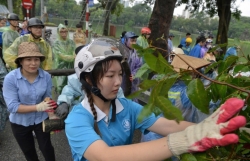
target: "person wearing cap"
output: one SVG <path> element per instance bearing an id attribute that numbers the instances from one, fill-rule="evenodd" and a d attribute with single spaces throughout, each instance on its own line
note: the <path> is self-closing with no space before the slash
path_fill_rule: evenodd
<path id="1" fill-rule="evenodd" d="M 39 49 L 44 56 L 45 56 L 45 60 L 41 63 L 41 67 L 45 70 L 51 70 L 52 68 L 52 51 L 51 47 L 48 42 L 45 41 L 42 37 L 42 30 L 44 27 L 44 25 L 42 21 L 37 18 L 30 18 L 28 21 L 28 29 L 30 33 L 31 34 L 26 34 L 23 36 L 18 37 L 13 43 L 4 53 L 4 59 L 6 63 L 11 69 L 15 69 L 16 67 L 16 65 L 14 61 L 17 57 L 18 50 L 18 46 L 23 42 L 34 42 L 39 48 Z"/>
<path id="2" fill-rule="evenodd" d="M 142 57 L 139 57 L 135 49 L 133 49 L 132 45 L 137 43 L 136 42 L 138 37 L 134 32 L 128 31 L 125 35 L 125 45 L 127 49 L 128 49 L 130 54 L 129 53 L 128 63 L 130 68 L 131 74 L 130 78 L 132 82 L 131 93 L 136 92 L 138 90 L 138 86 L 140 82 L 140 80 L 139 78 L 135 78 L 135 76 L 139 68 L 142 66 L 143 62 Z M 134 101 L 137 101 L 137 99 L 134 99 Z"/>
<path id="3" fill-rule="evenodd" d="M 60 23 L 57 29 L 57 38 L 52 47 L 52 50 L 54 58 L 54 69 L 73 69 L 74 65 L 74 60 L 75 56 L 74 51 L 76 46 L 73 40 L 70 39 L 69 36 L 68 28 L 64 25 Z M 67 81 L 67 77 L 65 76 L 56 76 L 58 77 L 54 77 L 55 82 L 54 83 L 56 89 L 55 90 L 58 94 L 61 93 L 62 88 L 66 85 Z"/>
<path id="4" fill-rule="evenodd" d="M 186 33 L 186 37 L 182 38 L 180 42 L 180 45 L 184 46 L 186 44 L 186 40 L 187 38 L 191 38 L 191 34 L 190 33 Z"/>
<path id="5" fill-rule="evenodd" d="M 86 35 L 83 31 L 82 29 L 82 25 L 81 24 L 77 24 L 76 26 L 76 30 L 74 34 L 73 35 L 73 39 L 76 45 L 77 46 L 86 45 L 87 41 Z"/>
<path id="6" fill-rule="evenodd" d="M 139 104 L 126 98 L 116 98 L 118 89 L 121 85 L 122 81 L 123 70 L 121 64 L 123 57 L 118 48 L 116 41 L 108 41 L 103 38 L 97 38 L 78 53 L 75 59 L 74 68 L 78 78 L 81 82 L 86 95 L 81 103 L 75 105 L 65 120 L 65 132 L 71 149 L 72 155 L 74 161 L 96 160 L 119 161 L 126 161 L 137 160 L 141 161 L 150 160 L 164 160 L 173 156 L 178 156 L 184 153 L 191 152 L 201 152 L 217 146 L 224 146 L 238 142 L 239 137 L 232 132 L 246 125 L 246 118 L 243 116 L 234 116 L 244 107 L 244 101 L 237 98 L 230 98 L 210 117 L 198 124 L 191 123 L 186 121 L 179 121 L 171 120 L 156 116 L 152 113 L 145 114 L 141 121 L 137 119 L 145 108 Z M 145 143 L 132 144 L 133 134 L 136 129 L 140 130 L 144 135 L 150 131 L 163 135 L 163 138 Z"/>
<path id="7" fill-rule="evenodd" d="M 9 113 L 10 111 L 9 119 L 12 131 L 15 138 L 25 157 L 27 161 L 38 161 L 38 157 L 35 146 L 32 131 L 35 132 L 39 147 L 46 161 L 55 161 L 54 149 L 51 143 L 50 134 L 43 132 L 42 127 L 42 121 L 49 118 L 48 117 L 47 111 L 53 111 L 57 106 L 56 102 L 52 100 L 48 101 L 44 101 L 46 97 L 51 98 L 52 84 L 51 75 L 47 72 L 40 68 L 41 62 L 45 60 L 45 56 L 39 50 L 38 46 L 33 42 L 22 42 L 18 47 L 18 53 L 17 57 L 14 61 L 17 65 L 18 68 L 13 70 L 6 75 L 3 84 L 3 94 Z"/>
<path id="8" fill-rule="evenodd" d="M 207 38 L 206 41 L 205 45 L 201 47 L 201 58 L 203 58 L 205 54 L 212 46 L 213 40 L 209 38 Z"/>
<path id="9" fill-rule="evenodd" d="M 170 54 L 173 50 L 173 44 L 172 39 L 175 37 L 174 34 L 170 33 L 168 39 L 168 53 Z"/>
<path id="10" fill-rule="evenodd" d="M 148 37 L 149 38 L 151 34 L 151 30 L 147 27 L 143 27 L 141 30 L 141 34 L 137 39 L 137 44 L 143 48 L 144 49 L 149 47 L 148 41 Z"/>
<path id="11" fill-rule="evenodd" d="M 184 46 L 180 44 L 178 47 L 179 48 L 181 48 L 183 50 L 184 54 L 189 55 L 189 54 L 191 50 L 191 48 L 192 38 L 188 37 L 187 39 L 186 37 L 186 41 Z"/>
<path id="12" fill-rule="evenodd" d="M 4 58 L 5 50 L 12 45 L 16 38 L 18 38 L 20 36 L 18 32 L 17 31 L 17 30 L 19 26 L 19 19 L 18 15 L 14 13 L 10 13 L 7 18 L 8 22 L 9 20 L 10 26 L 9 25 L 5 31 L 4 31 L 2 35 L 3 45 L 3 56 Z"/>
<path id="13" fill-rule="evenodd" d="M 233 56 L 237 56 L 240 49 L 240 46 L 231 46 L 233 47 L 229 47 L 227 50 L 223 60 L 226 60 L 227 57 L 233 55 Z"/>

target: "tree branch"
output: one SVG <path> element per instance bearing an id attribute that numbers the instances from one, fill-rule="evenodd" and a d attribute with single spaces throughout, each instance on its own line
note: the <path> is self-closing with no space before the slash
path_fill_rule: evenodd
<path id="1" fill-rule="evenodd" d="M 240 88 L 231 84 L 226 83 L 224 82 L 220 82 L 212 79 L 199 72 L 199 71 L 194 68 L 186 61 L 177 54 L 174 55 L 177 56 L 183 61 L 190 67 L 194 70 L 194 72 L 208 80 L 217 84 L 225 85 L 233 88 L 238 90 L 242 92 L 246 92 L 246 93 L 250 94 L 250 90 L 245 90 L 247 89 Z"/>

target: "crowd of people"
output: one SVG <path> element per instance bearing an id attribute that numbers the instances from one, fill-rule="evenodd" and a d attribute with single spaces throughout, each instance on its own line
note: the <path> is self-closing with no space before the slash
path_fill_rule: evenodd
<path id="1" fill-rule="evenodd" d="M 206 60 L 215 62 L 216 61 L 216 57 L 220 55 L 223 51 L 218 44 L 213 44 L 213 38 L 214 38 L 212 34 L 208 34 L 207 38 L 204 34 L 199 35 L 196 39 L 195 45 L 192 48 L 191 45 L 192 41 L 191 34 L 189 33 L 187 33 L 185 38 L 182 38 L 180 42 L 180 45 L 178 45 L 178 48 L 181 48 L 184 52 L 187 55 L 195 57 L 204 59 Z M 232 46 L 227 49 L 226 54 L 225 54 L 223 59 L 225 60 L 228 56 L 232 55 L 237 56 L 240 49 L 240 47 L 238 46 Z M 171 49 L 169 52 L 172 51 Z"/>
<path id="2" fill-rule="evenodd" d="M 19 16 L 13 13 L 8 15 L 6 19 L 0 17 L 0 22 L 7 20 L 11 26 L 0 28 L 3 48 L 2 52 L 3 56 L 0 60 L 0 102 L 1 113 L 0 118 L 1 123 L 0 130 L 4 129 L 6 119 L 9 118 L 13 134 L 27 161 L 39 161 L 35 148 L 33 133 L 35 133 L 40 149 L 46 161 L 54 161 L 56 157 L 49 133 L 44 132 L 42 122 L 49 119 L 48 112 L 54 112 L 65 124 L 65 131 L 71 150 L 74 161 L 93 160 L 162 160 L 188 152 L 200 152 L 216 146 L 223 146 L 238 142 L 238 136 L 230 133 L 246 124 L 246 119 L 242 116 L 232 117 L 244 106 L 244 101 L 236 98 L 230 98 L 214 112 L 220 103 L 210 103 L 210 115 L 205 115 L 196 109 L 191 102 L 177 102 L 179 97 L 185 96 L 186 87 L 180 80 L 172 87 L 169 94 L 176 92 L 182 95 L 171 99 L 172 103 L 187 111 L 182 110 L 185 120 L 178 123 L 173 120 L 168 120 L 161 115 L 157 116 L 153 113 L 144 118 L 140 123 L 137 119 L 143 108 L 136 99 L 130 100 L 124 97 L 122 86 L 124 76 L 123 61 L 127 61 L 130 69 L 131 93 L 138 91 L 140 79 L 135 77 L 137 71 L 145 62 L 131 45 L 137 44 L 144 49 L 150 47 L 148 40 L 152 31 L 147 27 L 142 27 L 140 37 L 131 31 L 124 31 L 119 42 L 113 39 L 105 37 L 97 38 L 90 42 L 86 42 L 86 36 L 80 24 L 76 26 L 77 30 L 73 36 L 74 41 L 69 38 L 69 31 L 66 25 L 60 24 L 57 28 L 57 38 L 52 47 L 42 37 L 42 30 L 45 26 L 42 21 L 37 18 L 30 18 L 27 22 L 27 29 L 19 34 Z M 207 57 L 213 59 L 214 52 L 208 52 L 212 42 L 208 42 L 203 38 L 197 43 L 197 47 L 190 49 L 191 40 L 189 32 L 186 38 L 179 43 L 185 54 L 200 57 Z M 74 68 L 76 73 L 66 77 L 55 77 L 53 82 L 50 74 L 44 70 L 57 69 L 66 69 Z M 132 144 L 133 133 L 137 128 L 142 132 L 142 144 Z M 53 84 L 59 96 L 57 102 L 51 99 L 51 93 Z M 169 52 L 173 52 L 173 45 L 171 41 L 174 35 L 170 34 L 167 41 Z M 155 75 L 153 79 L 158 79 L 160 75 Z M 125 51 L 126 58 L 120 53 Z M 206 143 L 202 142 L 206 139 Z"/>

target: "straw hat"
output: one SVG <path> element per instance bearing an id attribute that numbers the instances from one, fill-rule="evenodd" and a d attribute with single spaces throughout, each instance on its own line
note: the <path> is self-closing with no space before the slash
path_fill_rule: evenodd
<path id="1" fill-rule="evenodd" d="M 203 59 L 190 56 L 183 54 L 177 54 L 174 58 L 171 64 L 178 73 L 181 70 L 179 69 L 192 70 L 191 66 L 192 67 L 196 69 L 198 69 L 208 65 L 212 63 Z M 188 65 L 189 63 L 190 65 L 190 66 Z M 186 61 L 187 63 L 184 62 Z"/>
<path id="2" fill-rule="evenodd" d="M 18 47 L 18 56 L 15 61 L 16 64 L 18 64 L 18 60 L 21 58 L 28 57 L 40 57 L 42 62 L 45 58 L 45 56 L 40 52 L 38 47 L 35 43 L 31 42 L 22 42 Z"/>

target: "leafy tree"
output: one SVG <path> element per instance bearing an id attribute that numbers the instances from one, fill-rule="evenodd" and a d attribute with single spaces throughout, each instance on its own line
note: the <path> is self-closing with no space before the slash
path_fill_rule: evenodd
<path id="1" fill-rule="evenodd" d="M 186 9 L 190 11 L 193 13 L 197 11 L 201 11 L 207 13 L 211 17 L 218 15 L 219 19 L 219 24 L 217 30 L 218 30 L 217 34 L 216 41 L 217 44 L 221 44 L 228 43 L 228 34 L 231 17 L 231 15 L 237 19 L 241 18 L 240 17 L 241 12 L 237 7 L 235 4 L 236 0 L 213 0 L 215 1 L 207 0 L 198 0 L 194 1 L 184 0 L 178 0 L 177 3 L 177 5 L 186 4 Z M 243 1 L 245 0 L 241 0 Z"/>
<path id="2" fill-rule="evenodd" d="M 247 120 L 247 124 L 246 127 L 250 128 L 250 78 L 240 75 L 238 72 L 248 72 L 250 69 L 250 60 L 249 53 L 241 53 L 240 56 L 230 56 L 225 60 L 214 63 L 205 69 L 205 73 L 217 66 L 218 74 L 217 78 L 213 80 L 207 77 L 194 68 L 192 73 L 184 69 L 179 72 L 176 72 L 173 67 L 167 62 L 156 47 L 152 47 L 145 49 L 137 45 L 133 46 L 144 59 L 146 63 L 139 70 L 135 76 L 138 77 L 143 81 L 139 84 L 140 90 L 130 95 L 129 98 L 138 97 L 142 94 L 141 93 L 150 89 L 151 93 L 147 99 L 147 103 L 144 107 L 139 117 L 141 119 L 153 112 L 158 114 L 159 108 L 166 118 L 177 120 L 183 120 L 180 110 L 172 105 L 168 98 L 168 91 L 175 82 L 180 81 L 184 81 L 187 86 L 187 94 L 192 103 L 201 111 L 206 114 L 209 110 L 208 105 L 211 100 L 214 102 L 219 101 L 223 104 L 225 100 L 231 97 L 236 97 L 245 100 L 245 106 L 244 110 L 240 111 L 239 114 L 245 116 Z M 209 160 L 218 161 L 222 160 L 233 161 L 248 160 L 250 157 L 250 150 L 247 146 L 247 143 L 250 143 L 250 134 L 244 131 L 236 131 L 240 139 L 239 143 L 223 147 L 216 147 L 202 153 L 196 153 L 192 154 L 188 153 L 180 156 L 181 161 L 201 161 Z M 198 75 L 211 81 L 210 86 L 205 88 L 202 83 L 199 77 L 193 78 L 192 75 Z M 161 76 L 154 80 L 148 79 L 148 73 L 152 72 Z M 183 61 L 190 67 L 192 67 L 190 62 Z M 229 74 L 232 69 L 234 69 L 232 73 Z M 176 57 L 178 57 L 177 53 Z"/>

